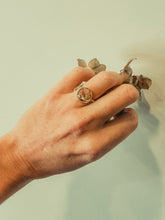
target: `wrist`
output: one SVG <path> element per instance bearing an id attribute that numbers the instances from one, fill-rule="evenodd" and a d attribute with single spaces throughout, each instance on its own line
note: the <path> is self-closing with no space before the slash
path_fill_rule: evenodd
<path id="1" fill-rule="evenodd" d="M 19 159 L 16 153 L 17 149 L 17 147 L 15 142 L 10 136 L 8 132 L 7 134 L 1 137 L 0 140 L 0 156 L 1 154 L 0 161 L 0 204 L 6 199 L 17 191 L 31 181 L 27 175 L 26 174 L 26 168 L 24 164 L 25 163 L 22 163 L 20 157 Z"/>

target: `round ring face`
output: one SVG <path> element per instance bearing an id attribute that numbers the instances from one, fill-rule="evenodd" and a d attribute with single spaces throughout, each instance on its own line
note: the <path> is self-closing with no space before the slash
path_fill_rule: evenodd
<path id="1" fill-rule="evenodd" d="M 78 98 L 84 103 L 88 103 L 92 100 L 93 94 L 91 90 L 86 87 L 83 87 L 79 89 L 77 93 Z"/>

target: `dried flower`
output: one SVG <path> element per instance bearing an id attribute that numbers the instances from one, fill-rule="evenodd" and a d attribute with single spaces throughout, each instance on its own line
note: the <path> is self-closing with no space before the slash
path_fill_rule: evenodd
<path id="1" fill-rule="evenodd" d="M 87 66 L 86 62 L 82 59 L 77 59 L 78 63 L 78 66 L 84 67 L 88 67 Z"/>
<path id="2" fill-rule="evenodd" d="M 140 95 L 139 99 L 141 100 L 141 89 L 149 89 L 152 83 L 152 80 L 142 75 L 142 74 L 138 76 L 139 75 L 132 75 L 133 73 L 133 71 L 131 67 L 129 66 L 131 62 L 138 58 L 133 58 L 126 64 L 122 70 L 120 70 L 120 75 L 124 78 L 123 83 L 128 83 L 134 85 L 138 90 Z M 92 69 L 93 71 L 94 69 L 95 74 L 100 73 L 98 72 L 105 71 L 106 69 L 106 65 L 102 64 L 95 58 L 88 62 L 88 67 L 86 63 L 83 59 L 77 59 L 78 63 L 79 66 L 83 67 L 87 67 Z"/>
<path id="3" fill-rule="evenodd" d="M 135 59 L 138 59 L 136 58 L 132 59 L 125 65 L 124 69 L 122 69 L 120 73 L 124 78 L 124 82 L 126 83 L 130 83 L 135 86 L 138 90 L 140 95 L 139 99 L 141 99 L 141 89 L 149 89 L 152 83 L 152 80 L 148 78 L 143 76 L 142 74 L 138 76 L 136 75 L 132 75 L 133 71 L 132 70 L 129 66 L 130 63 Z"/>
<path id="4" fill-rule="evenodd" d="M 149 89 L 152 83 L 152 80 L 146 77 L 143 77 L 143 75 L 139 75 L 139 76 L 134 75 L 132 81 L 133 85 L 137 86 L 138 87 L 140 88 L 138 89 Z"/>
<path id="5" fill-rule="evenodd" d="M 125 66 L 121 71 L 120 69 L 120 76 L 121 74 L 123 78 L 124 76 L 124 81 L 125 83 L 129 83 L 133 72 L 132 70 L 133 69 L 129 67 L 129 64 L 135 59 L 137 59 L 135 58 L 133 59 L 131 59 Z"/>
<path id="6" fill-rule="evenodd" d="M 88 62 L 88 66 L 93 69 L 94 68 L 98 67 L 100 64 L 100 62 L 95 58 L 93 59 L 92 60 Z"/>
<path id="7" fill-rule="evenodd" d="M 92 68 L 90 69 L 94 70 L 95 74 L 99 73 L 99 72 L 107 70 L 106 69 L 106 65 L 102 64 L 100 64 L 100 62 L 95 58 L 91 60 L 88 62 L 88 67 L 88 68 Z M 87 66 L 86 62 L 82 59 L 77 58 L 79 59 L 77 59 L 78 63 L 78 66 L 85 67 L 87 67 Z"/>
<path id="8" fill-rule="evenodd" d="M 96 74 L 102 71 L 105 71 L 106 69 L 106 65 L 102 64 L 101 64 L 97 67 L 93 68 L 93 70 L 94 70 Z"/>

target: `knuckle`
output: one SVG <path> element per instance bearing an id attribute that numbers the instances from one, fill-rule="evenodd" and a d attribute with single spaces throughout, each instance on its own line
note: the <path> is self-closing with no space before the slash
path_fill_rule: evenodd
<path id="1" fill-rule="evenodd" d="M 81 113 L 80 108 L 78 111 L 74 112 L 70 118 L 71 121 L 73 125 L 74 129 L 73 129 L 76 133 L 80 135 L 81 134 L 85 132 L 88 128 L 88 126 L 91 122 L 91 118 L 86 116 L 85 115 Z"/>
<path id="2" fill-rule="evenodd" d="M 139 96 L 139 92 L 138 91 L 133 85 L 129 84 L 124 84 L 122 85 L 124 92 L 124 93 L 127 97 L 128 99 L 132 101 L 136 101 L 137 100 Z"/>
<path id="3" fill-rule="evenodd" d="M 133 131 L 137 128 L 138 124 L 138 115 L 136 111 L 134 109 L 130 108 L 129 107 L 128 116 L 129 120 L 131 123 L 131 130 L 133 130 Z"/>
<path id="4" fill-rule="evenodd" d="M 78 120 L 77 118 L 76 128 L 80 131 L 82 132 L 84 130 L 85 124 L 85 122 L 81 119 L 83 118 L 79 118 Z"/>
<path id="5" fill-rule="evenodd" d="M 84 76 L 85 70 L 84 72 L 85 68 L 80 66 L 77 66 L 73 68 L 73 72 L 77 74 L 81 74 L 82 75 L 83 74 Z"/>
<path id="6" fill-rule="evenodd" d="M 102 78 L 106 81 L 107 81 L 111 82 L 113 77 L 112 72 L 108 71 L 103 71 L 99 74 L 102 74 Z"/>
<path id="7" fill-rule="evenodd" d="M 118 79 L 119 74 L 115 72 L 109 71 L 103 71 L 99 74 L 103 74 L 102 75 L 103 78 L 111 83 L 113 80 L 114 82 L 117 77 Z"/>
<path id="8" fill-rule="evenodd" d="M 84 123 L 81 119 L 77 119 L 75 122 L 74 128 L 73 131 L 75 133 L 78 135 L 81 135 L 84 131 Z"/>
<path id="9" fill-rule="evenodd" d="M 87 164 L 88 163 L 95 161 L 99 155 L 99 152 L 95 149 L 97 149 L 96 147 L 96 143 L 94 143 L 92 139 L 89 137 L 83 141 L 86 141 L 82 143 L 84 144 L 84 152 Z"/>
<path id="10" fill-rule="evenodd" d="M 92 147 L 88 149 L 87 156 L 89 162 L 92 162 L 96 160 L 98 156 L 98 152 L 94 149 L 94 146 L 90 146 Z"/>
<path id="11" fill-rule="evenodd" d="M 73 70 L 77 73 L 83 75 L 84 77 L 88 76 L 92 76 L 91 77 L 95 75 L 94 71 L 92 69 L 86 68 L 80 66 L 76 66 Z"/>
<path id="12" fill-rule="evenodd" d="M 84 68 L 80 66 L 77 66 L 73 68 L 73 71 L 78 72 L 83 70 Z"/>

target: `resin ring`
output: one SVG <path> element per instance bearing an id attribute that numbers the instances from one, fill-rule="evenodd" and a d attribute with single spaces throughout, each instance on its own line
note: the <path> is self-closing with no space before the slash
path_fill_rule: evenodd
<path id="1" fill-rule="evenodd" d="M 83 84 L 84 86 L 85 82 L 84 80 L 80 85 L 75 88 L 74 87 L 74 91 L 78 90 L 77 92 L 77 96 L 81 102 L 85 103 L 94 102 L 93 97 L 93 93 L 90 89 L 86 87 L 82 87 Z"/>

